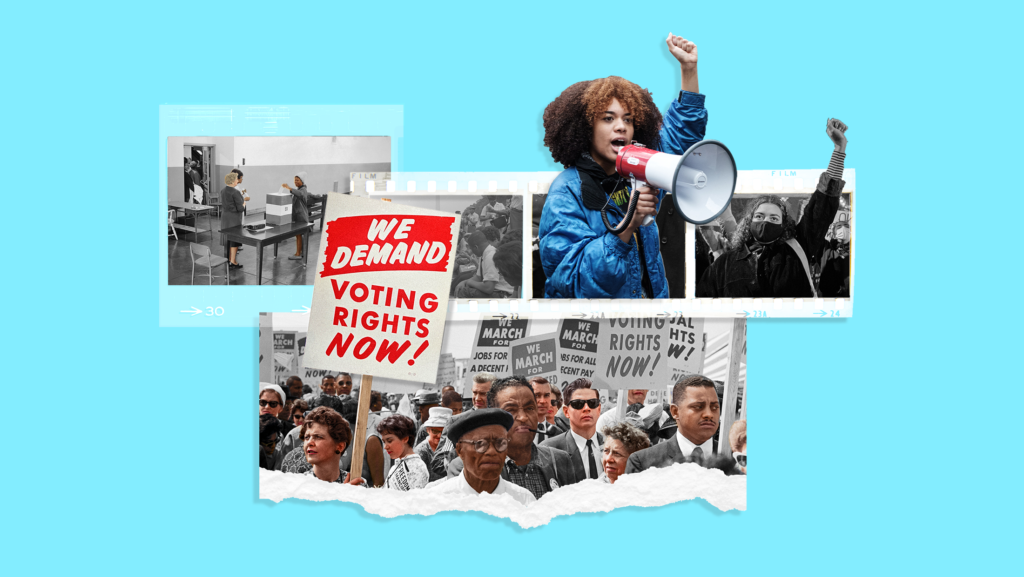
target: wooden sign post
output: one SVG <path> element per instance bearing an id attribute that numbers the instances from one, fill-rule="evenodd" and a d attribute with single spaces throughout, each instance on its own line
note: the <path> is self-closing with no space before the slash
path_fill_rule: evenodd
<path id="1" fill-rule="evenodd" d="M 353 436 L 352 458 L 350 468 L 350 480 L 361 476 L 364 457 L 367 432 L 367 426 L 373 377 L 365 374 L 361 378 L 356 421 Z M 366 479 L 367 483 L 372 485 L 372 479 Z"/>
<path id="2" fill-rule="evenodd" d="M 746 337 L 745 333 L 746 325 L 745 319 L 734 319 L 731 326 L 728 356 L 728 361 L 720 420 L 718 454 L 731 455 L 731 448 L 729 444 L 729 433 L 732 425 L 736 419 L 739 377 Z"/>

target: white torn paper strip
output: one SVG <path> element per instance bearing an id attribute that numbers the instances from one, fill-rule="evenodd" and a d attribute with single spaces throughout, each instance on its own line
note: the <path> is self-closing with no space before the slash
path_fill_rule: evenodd
<path id="1" fill-rule="evenodd" d="M 320 481 L 314 477 L 260 469 L 259 497 L 277 502 L 290 498 L 318 501 L 340 500 L 358 504 L 370 513 L 389 518 L 405 515 L 431 515 L 444 511 L 479 511 L 498 517 L 507 518 L 526 529 L 545 525 L 557 516 L 591 512 L 607 512 L 620 507 L 656 507 L 700 497 L 722 511 L 746 510 L 746 475 L 727 476 L 720 470 L 703 468 L 695 464 L 686 463 L 621 476 L 614 485 L 592 479 L 562 487 L 528 506 L 518 503 L 510 495 L 490 495 L 438 494 L 429 490 L 400 491 L 385 489 L 370 489 Z"/>

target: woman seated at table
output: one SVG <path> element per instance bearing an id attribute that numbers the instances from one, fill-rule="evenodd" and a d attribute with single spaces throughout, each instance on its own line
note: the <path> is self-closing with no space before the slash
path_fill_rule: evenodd
<path id="1" fill-rule="evenodd" d="M 224 180 L 226 185 L 221 192 L 222 212 L 220 227 L 221 231 L 232 227 L 241 226 L 244 207 L 244 201 L 241 193 L 236 187 L 239 178 L 236 173 L 232 172 L 226 175 Z M 242 243 L 227 241 L 229 248 L 229 266 L 233 268 L 242 268 L 241 264 L 237 263 L 237 252 Z"/>
<path id="2" fill-rule="evenodd" d="M 626 421 L 620 422 L 614 426 L 606 428 L 602 431 L 605 437 L 602 460 L 603 472 L 599 478 L 605 482 L 614 483 L 618 477 L 625 473 L 628 459 L 632 453 L 650 447 L 650 441 L 647 434 L 641 428 L 630 423 L 628 416 Z"/>
<path id="3" fill-rule="evenodd" d="M 429 480 L 429 472 L 427 466 L 413 448 L 412 443 L 415 437 L 417 429 L 415 423 L 409 418 L 403 415 L 392 415 L 382 420 L 377 428 L 384 444 L 384 448 L 393 461 L 389 474 L 383 487 L 403 491 L 423 488 Z"/>

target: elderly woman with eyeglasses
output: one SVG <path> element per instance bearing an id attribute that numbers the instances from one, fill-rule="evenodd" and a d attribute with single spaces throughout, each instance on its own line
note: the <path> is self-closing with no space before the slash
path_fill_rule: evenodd
<path id="1" fill-rule="evenodd" d="M 428 485 L 428 489 L 440 494 L 459 495 L 479 495 L 485 493 L 496 495 L 507 495 L 525 506 L 537 500 L 530 491 L 502 479 L 501 474 L 505 464 L 509 441 L 508 432 L 514 424 L 513 415 L 501 409 L 487 408 L 469 412 L 452 421 L 448 428 L 449 439 L 455 443 L 455 448 L 464 465 L 463 471 L 458 476 L 445 480 L 439 480 Z"/>

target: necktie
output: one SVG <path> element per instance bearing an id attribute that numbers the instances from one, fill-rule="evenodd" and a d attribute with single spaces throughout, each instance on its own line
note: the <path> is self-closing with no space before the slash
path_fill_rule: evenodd
<path id="1" fill-rule="evenodd" d="M 703 453 L 702 448 L 698 446 L 694 448 L 694 449 L 691 453 L 691 460 L 698 463 L 702 462 Z"/>
<path id="2" fill-rule="evenodd" d="M 587 442 L 588 457 L 589 463 L 589 478 L 593 479 L 597 479 L 598 477 L 597 467 L 594 455 L 593 448 L 593 441 L 588 439 Z"/>
<path id="3" fill-rule="evenodd" d="M 546 439 L 546 435 L 547 429 L 546 423 L 539 423 L 538 426 L 538 435 L 537 433 L 538 444 Z"/>

